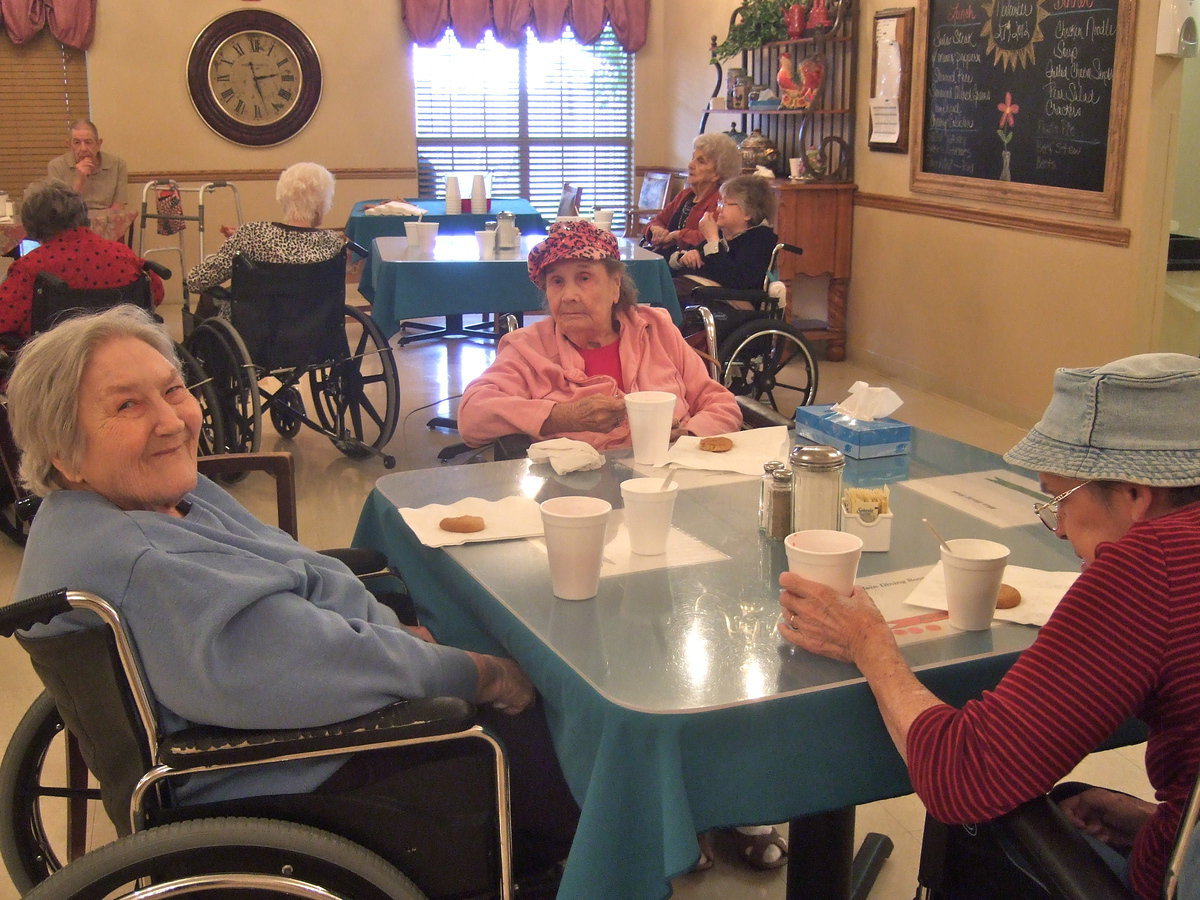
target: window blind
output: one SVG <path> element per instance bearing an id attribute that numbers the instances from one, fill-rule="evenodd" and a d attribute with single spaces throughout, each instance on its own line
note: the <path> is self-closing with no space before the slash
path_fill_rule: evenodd
<path id="1" fill-rule="evenodd" d="M 632 180 L 632 137 L 633 56 L 622 51 L 608 25 L 599 40 L 589 45 L 578 44 L 569 28 L 562 39 L 540 43 L 529 29 L 519 47 L 504 47 L 489 32 L 476 48 L 462 48 L 450 29 L 436 46 L 413 48 L 419 187 L 421 197 L 442 197 L 447 173 L 491 170 L 493 197 L 527 197 L 548 221 L 557 211 L 564 181 L 583 189 L 582 208 L 588 210 L 598 206 L 614 210 L 614 227 L 622 228 Z"/>
<path id="2" fill-rule="evenodd" d="M 46 29 L 24 44 L 18 46 L 7 40 L 0 40 L 0 189 L 7 190 L 16 203 L 30 183 L 45 178 L 47 162 L 67 150 L 69 126 L 74 120 L 89 117 L 89 107 L 85 52 L 62 45 Z"/>

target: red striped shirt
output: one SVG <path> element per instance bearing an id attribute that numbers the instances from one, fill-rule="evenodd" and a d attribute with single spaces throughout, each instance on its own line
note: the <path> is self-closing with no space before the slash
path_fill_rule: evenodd
<path id="1" fill-rule="evenodd" d="M 912 784 L 931 815 L 945 823 L 963 823 L 990 820 L 1050 788 L 1131 715 L 1149 726 L 1145 768 L 1160 807 L 1137 837 L 1130 861 L 1131 884 L 1141 898 L 1159 897 L 1169 851 L 1200 762 L 1200 503 L 1183 509 L 1133 526 L 1119 541 L 1099 545 L 1095 562 L 1084 570 L 1035 640 L 996 688 L 958 710 L 948 706 L 933 707 L 917 717 L 908 733 L 907 750 Z"/>

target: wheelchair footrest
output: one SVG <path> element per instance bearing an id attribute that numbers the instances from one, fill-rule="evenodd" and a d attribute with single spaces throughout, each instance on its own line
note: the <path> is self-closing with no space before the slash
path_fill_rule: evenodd
<path id="1" fill-rule="evenodd" d="M 176 768 L 247 763 L 289 754 L 344 748 L 350 750 L 390 741 L 421 738 L 462 731 L 474 725 L 475 711 L 473 704 L 459 698 L 442 697 L 401 701 L 370 714 L 332 725 L 301 729 L 251 731 L 206 727 L 186 729 L 167 738 L 158 749 L 161 762 Z"/>

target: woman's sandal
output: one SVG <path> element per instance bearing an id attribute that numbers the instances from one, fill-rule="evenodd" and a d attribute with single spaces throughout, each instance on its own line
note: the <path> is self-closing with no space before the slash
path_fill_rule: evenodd
<path id="1" fill-rule="evenodd" d="M 763 871 L 773 870 L 788 864 L 788 844 L 775 828 L 771 827 L 769 831 L 758 834 L 749 834 L 735 828 L 723 829 L 724 836 L 733 844 L 739 859 L 751 868 Z M 777 858 L 769 852 L 772 846 L 778 850 Z"/>
<path id="2" fill-rule="evenodd" d="M 688 870 L 688 874 L 708 871 L 714 864 L 713 832 L 704 832 L 697 835 L 697 840 L 699 851 L 697 862 Z"/>

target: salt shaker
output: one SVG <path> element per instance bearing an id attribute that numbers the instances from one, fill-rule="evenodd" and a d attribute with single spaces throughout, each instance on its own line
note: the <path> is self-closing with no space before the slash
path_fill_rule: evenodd
<path id="1" fill-rule="evenodd" d="M 762 477 L 759 510 L 759 529 L 771 540 L 782 540 L 791 532 L 792 510 L 792 475 L 786 464 L 780 461 L 771 461 L 764 464 L 764 473 Z"/>
<path id="2" fill-rule="evenodd" d="M 792 477 L 793 511 L 792 530 L 797 531 L 815 529 L 841 530 L 841 488 L 845 457 L 841 452 L 831 447 L 820 445 L 806 445 L 793 448 L 789 457 Z"/>

